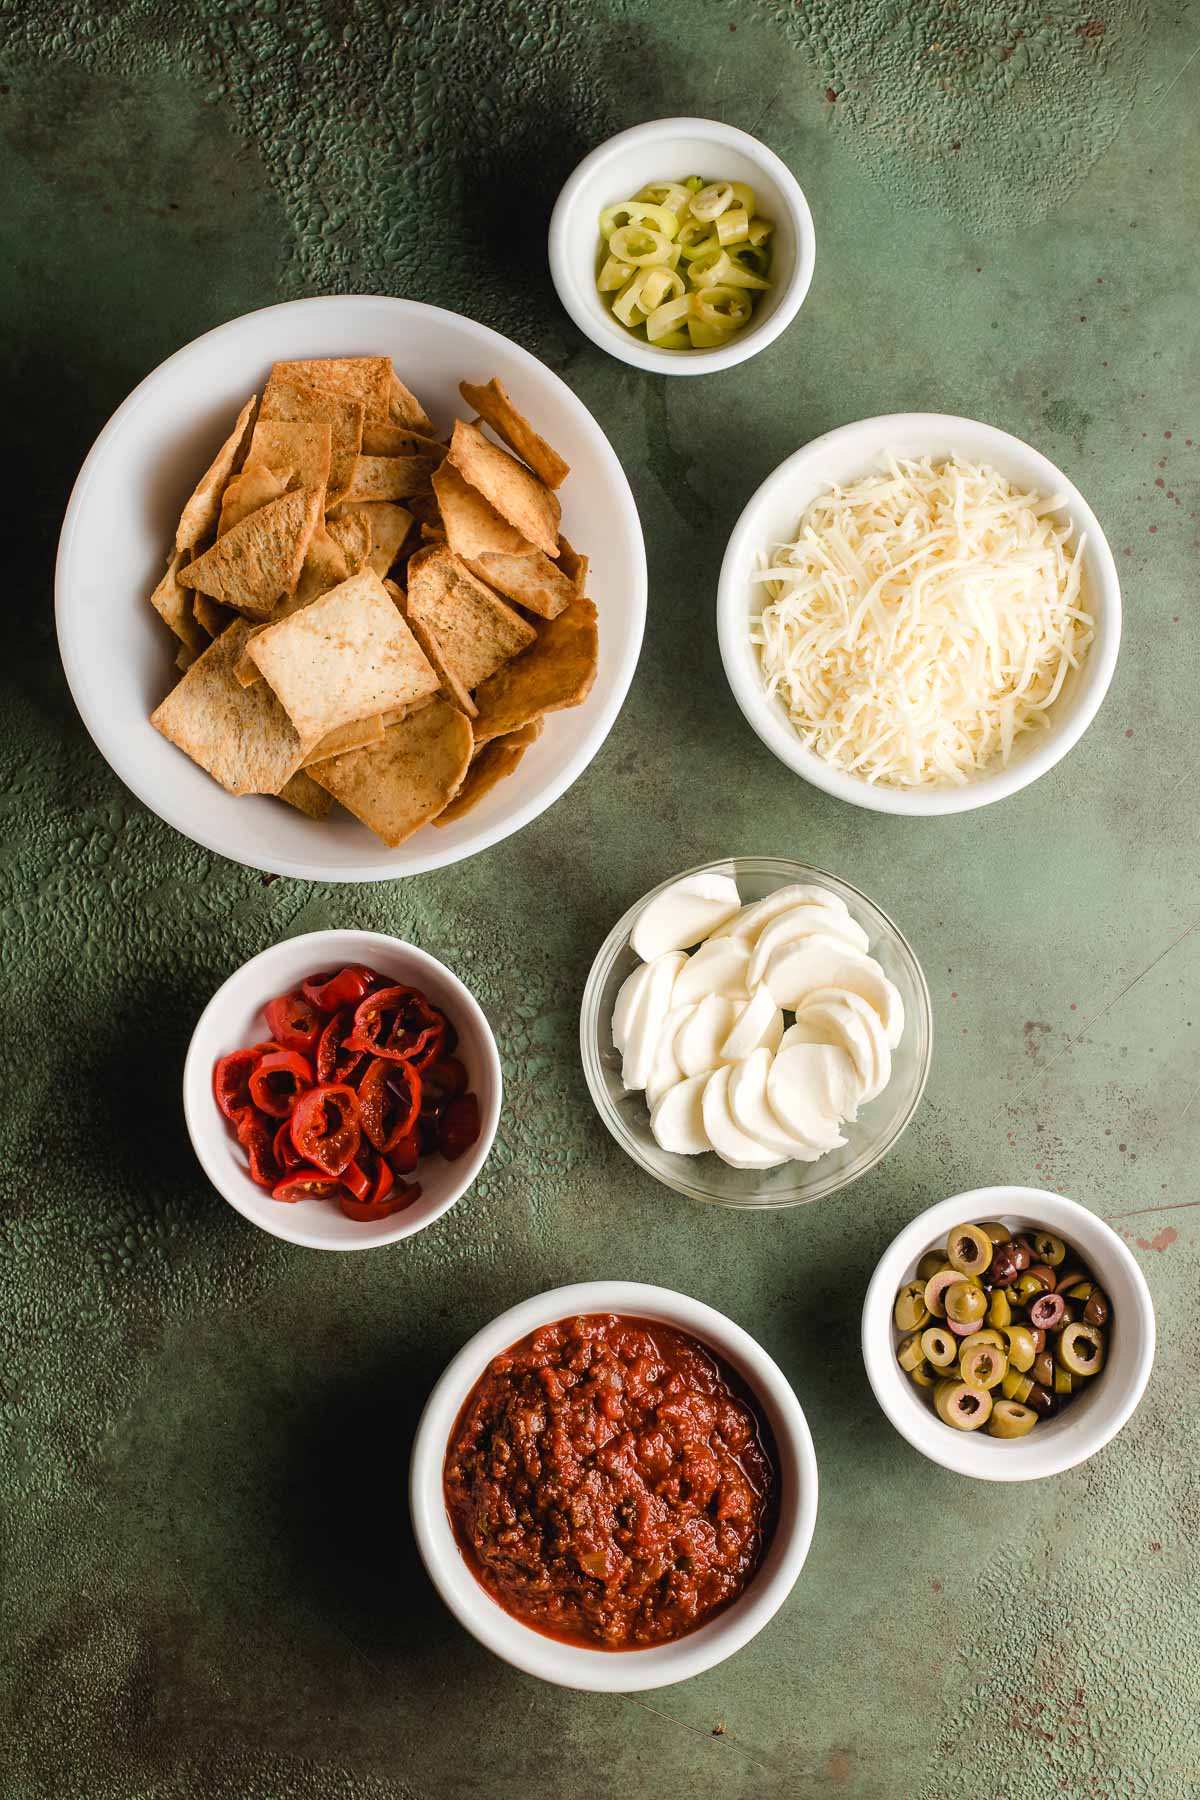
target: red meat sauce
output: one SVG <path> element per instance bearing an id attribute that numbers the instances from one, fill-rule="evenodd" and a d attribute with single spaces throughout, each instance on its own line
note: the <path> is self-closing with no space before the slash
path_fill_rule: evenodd
<path id="1" fill-rule="evenodd" d="M 687 1635 L 734 1601 L 754 1574 L 773 1533 L 778 1505 L 774 1446 L 764 1420 L 736 1375 L 696 1339 L 650 1320 L 591 1314 L 544 1326 L 493 1360 L 459 1413 L 448 1447 L 443 1477 L 447 1509 L 459 1547 L 479 1582 L 510 1615 L 551 1637 L 593 1648 L 624 1650 L 665 1643 Z"/>

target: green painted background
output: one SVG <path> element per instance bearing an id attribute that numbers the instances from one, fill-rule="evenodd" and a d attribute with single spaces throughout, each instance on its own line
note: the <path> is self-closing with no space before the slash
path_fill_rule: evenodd
<path id="1" fill-rule="evenodd" d="M 0 1448 L 6 1502 L 0 1791 L 13 1800 L 608 1800 L 620 1796 L 885 1800 L 1182 1799 L 1199 1793 L 1197 1158 L 1200 1148 L 1197 657 L 1199 8 L 1118 0 L 1032 5 L 639 1 L 418 4 L 0 2 L 0 300 L 7 483 L 0 760 L 3 999 Z M 110 410 L 164 355 L 212 324 L 276 299 L 327 290 L 395 292 L 459 308 L 515 336 L 571 382 L 614 440 L 641 506 L 651 565 L 650 627 L 630 700 L 598 761 L 550 814 L 477 862 L 388 888 L 316 888 L 223 865 L 146 815 L 102 765 L 72 711 L 54 649 L 50 571 L 73 473 Z M 449 1353 L 497 1310 L 547 1285 L 603 1273 L 672 1284 L 729 1310 L 783 1363 L 809 1415 L 823 1476 L 822 1510 L 808 1567 L 780 1617 L 729 1665 L 647 1699 L 574 1696 L 509 1672 L 451 1624 L 414 1560 L 402 1490 L 417 1409 Z M 1078 481 L 1106 525 L 1125 582 L 1126 640 L 1112 694 L 1086 740 L 1050 777 L 997 809 L 911 824 L 842 807 L 789 777 L 744 726 L 721 678 L 713 621 L 713 579 L 728 526 L 763 475 L 802 441 L 844 420 L 912 406 L 976 414 L 1035 442 Z M 790 853 L 843 873 L 892 910 L 922 956 L 936 1003 L 935 1067 L 922 1113 L 893 1157 L 849 1193 L 807 1210 L 744 1218 L 682 1202 L 632 1169 L 590 1110 L 573 1045 L 578 998 L 596 942 L 629 901 L 676 868 L 730 852 Z M 312 1255 L 256 1234 L 206 1187 L 187 1148 L 178 1099 L 181 1059 L 196 1012 L 232 967 L 279 936 L 334 922 L 388 928 L 433 948 L 471 981 L 495 1021 L 510 1085 L 499 1144 L 475 1193 L 413 1245 L 360 1258 Z M 910 1452 L 877 1413 L 855 1352 L 856 1310 L 875 1258 L 905 1219 L 940 1195 L 1001 1178 L 1059 1187 L 1113 1221 L 1135 1247 L 1160 1309 L 1160 1357 L 1145 1405 L 1113 1447 L 1070 1475 L 1012 1494 L 949 1477 Z M 580 339 L 554 301 L 542 255 L 549 204 L 578 155 L 615 128 L 669 111 L 717 114 L 763 135 L 797 170 L 818 221 L 817 278 L 798 323 L 757 362 L 703 381 L 654 381 L 611 362 Z"/>

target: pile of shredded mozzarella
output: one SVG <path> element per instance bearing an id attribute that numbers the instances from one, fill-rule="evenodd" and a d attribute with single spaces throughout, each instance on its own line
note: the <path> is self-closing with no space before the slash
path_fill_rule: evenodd
<path id="1" fill-rule="evenodd" d="M 794 543 L 780 545 L 756 575 L 769 597 L 751 627 L 769 694 L 779 694 L 804 745 L 836 768 L 897 788 L 960 785 L 997 762 L 1005 765 L 1018 735 L 1049 724 L 1048 712 L 1093 639 L 1093 624 L 1080 596 L 1082 536 L 1076 541 L 1061 498 L 1021 492 L 990 467 L 959 461 L 904 460 L 888 455 L 885 471 L 823 494 L 807 508 Z"/>

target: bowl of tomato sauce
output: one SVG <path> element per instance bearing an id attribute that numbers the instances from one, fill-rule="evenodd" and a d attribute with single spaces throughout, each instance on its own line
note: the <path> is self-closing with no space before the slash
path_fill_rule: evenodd
<path id="1" fill-rule="evenodd" d="M 409 1499 L 418 1548 L 434 1586 L 460 1624 L 511 1665 L 547 1681 L 587 1691 L 632 1692 L 673 1684 L 709 1669 L 741 1648 L 766 1625 L 790 1594 L 809 1551 L 817 1510 L 817 1464 L 804 1414 L 786 1376 L 748 1333 L 715 1309 L 673 1290 L 633 1282 L 597 1281 L 551 1290 L 513 1307 L 474 1336 L 452 1361 L 429 1397 L 413 1448 Z"/>
<path id="2" fill-rule="evenodd" d="M 485 1163 L 498 1125 L 503 1084 L 496 1041 L 480 1004 L 447 965 L 416 946 L 380 933 L 327 929 L 274 944 L 236 970 L 215 993 L 195 1027 L 183 1074 L 184 1112 L 193 1147 L 212 1184 L 243 1216 L 277 1237 L 311 1248 L 346 1251 L 399 1242 L 434 1223 L 469 1189 Z"/>

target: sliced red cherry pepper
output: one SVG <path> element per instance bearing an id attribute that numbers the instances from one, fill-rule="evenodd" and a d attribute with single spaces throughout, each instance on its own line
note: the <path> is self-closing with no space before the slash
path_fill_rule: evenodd
<path id="1" fill-rule="evenodd" d="M 303 1160 L 295 1148 L 291 1135 L 290 1120 L 286 1119 L 279 1124 L 274 1137 L 273 1148 L 275 1158 L 282 1174 L 290 1172 L 302 1164 Z"/>
<path id="2" fill-rule="evenodd" d="M 422 1122 L 418 1120 L 408 1134 L 400 1138 L 387 1153 L 387 1159 L 394 1172 L 401 1175 L 411 1174 L 417 1167 L 422 1151 Z"/>
<path id="3" fill-rule="evenodd" d="M 420 1183 L 402 1184 L 394 1187 L 379 1200 L 372 1198 L 366 1201 L 360 1201 L 346 1193 L 342 1194 L 340 1202 L 344 1215 L 356 1221 L 377 1221 L 413 1204 L 422 1194 Z"/>
<path id="4" fill-rule="evenodd" d="M 446 1034 L 446 1019 L 431 1005 L 420 991 L 411 987 L 394 986 L 369 995 L 356 1007 L 354 1029 L 347 1046 L 390 1060 L 409 1061 L 418 1069 L 437 1056 Z"/>
<path id="5" fill-rule="evenodd" d="M 317 1011 L 303 995 L 294 993 L 280 996 L 267 1003 L 264 1013 L 272 1037 L 281 1047 L 295 1051 L 310 1058 L 316 1053 L 324 1022 Z"/>
<path id="6" fill-rule="evenodd" d="M 353 1088 L 345 1084 L 313 1086 L 297 1100 L 290 1119 L 291 1140 L 302 1160 L 332 1176 L 341 1176 L 353 1161 L 361 1142 L 362 1132 L 357 1097 Z"/>
<path id="7" fill-rule="evenodd" d="M 323 1083 L 345 1083 L 355 1077 L 365 1059 L 364 1052 L 347 1048 L 347 1042 L 354 1028 L 354 1015 L 352 1009 L 344 1008 L 331 1018 L 323 1030 L 318 1048 L 316 1061 L 318 1080 Z"/>
<path id="8" fill-rule="evenodd" d="M 252 1101 L 261 1111 L 275 1118 L 287 1117 L 300 1094 L 313 1085 L 314 1075 L 311 1063 L 297 1052 L 273 1047 L 260 1057 L 249 1078 L 249 1090 Z"/>
<path id="9" fill-rule="evenodd" d="M 270 1122 L 248 1105 L 237 1122 L 236 1135 L 247 1154 L 251 1178 L 258 1185 L 273 1189 L 284 1173 L 285 1168 L 277 1156 Z"/>
<path id="10" fill-rule="evenodd" d="M 421 1070 L 421 1108 L 424 1113 L 436 1113 L 449 1100 L 464 1092 L 468 1084 L 468 1071 L 458 1058 L 442 1054 Z"/>
<path id="11" fill-rule="evenodd" d="M 326 1175 L 323 1171 L 302 1164 L 282 1178 L 272 1190 L 273 1197 L 278 1200 L 293 1203 L 306 1198 L 321 1198 L 345 1194 L 340 1179 Z"/>
<path id="12" fill-rule="evenodd" d="M 438 1146 L 446 1160 L 455 1160 L 474 1144 L 480 1135 L 481 1123 L 478 1098 L 473 1094 L 467 1092 L 450 1101 L 440 1114 L 437 1122 Z"/>
<path id="13" fill-rule="evenodd" d="M 345 1006 L 355 1006 L 369 993 L 380 985 L 383 978 L 364 965 L 346 965 L 338 973 L 320 972 L 302 983 L 302 996 L 315 1008 L 323 1014 L 333 1013 Z"/>
<path id="14" fill-rule="evenodd" d="M 250 1091 L 249 1081 L 263 1054 L 278 1047 L 275 1043 L 266 1043 L 235 1051 L 219 1060 L 214 1069 L 214 1095 L 221 1111 L 235 1126 L 241 1113 L 254 1105 Z"/>
<path id="15" fill-rule="evenodd" d="M 411 1132 L 420 1112 L 422 1103 L 422 1078 L 410 1064 L 376 1057 L 368 1065 L 358 1085 L 358 1097 L 363 1129 L 376 1150 L 387 1152 Z"/>

